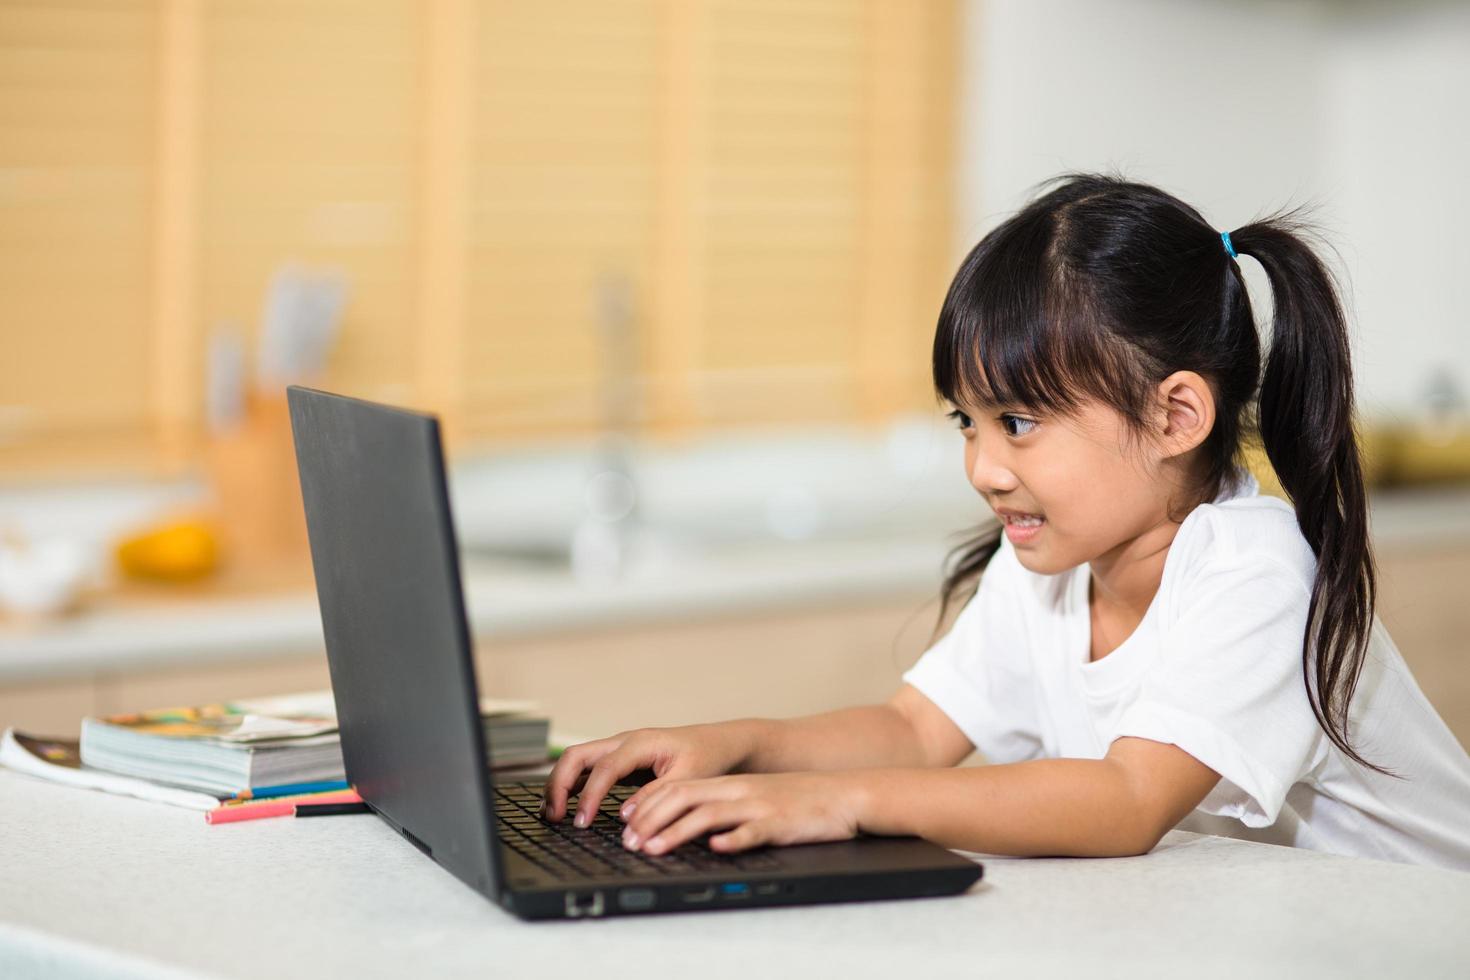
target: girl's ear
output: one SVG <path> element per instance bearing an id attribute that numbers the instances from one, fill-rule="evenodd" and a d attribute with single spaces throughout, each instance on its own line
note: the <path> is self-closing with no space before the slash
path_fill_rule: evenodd
<path id="1" fill-rule="evenodd" d="M 1160 424 L 1159 436 L 1166 454 L 1171 457 L 1183 455 L 1203 443 L 1213 428 L 1215 417 L 1215 402 L 1210 386 L 1201 375 L 1192 371 L 1178 371 L 1164 379 L 1157 388 L 1157 401 Z"/>

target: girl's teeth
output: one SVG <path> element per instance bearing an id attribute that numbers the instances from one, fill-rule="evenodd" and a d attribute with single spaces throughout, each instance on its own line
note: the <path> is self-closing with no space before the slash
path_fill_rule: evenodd
<path id="1" fill-rule="evenodd" d="M 1037 517 L 1010 517 L 1009 523 L 1020 526 L 1035 526 L 1039 525 L 1043 522 L 1043 518 Z"/>

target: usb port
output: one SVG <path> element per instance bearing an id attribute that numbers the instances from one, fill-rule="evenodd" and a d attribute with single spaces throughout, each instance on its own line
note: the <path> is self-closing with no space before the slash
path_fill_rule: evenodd
<path id="1" fill-rule="evenodd" d="M 750 894 L 750 886 L 745 883 L 724 883 L 721 887 L 721 891 L 724 896 L 728 898 L 747 898 Z"/>
<path id="2" fill-rule="evenodd" d="M 779 884 L 774 882 L 759 883 L 756 887 L 756 894 L 764 896 L 769 895 L 776 895 L 779 891 Z"/>
<path id="3" fill-rule="evenodd" d="M 715 889 L 713 885 L 709 885 L 703 887 L 686 889 L 683 893 L 683 899 L 688 902 L 706 902 L 712 899 L 714 895 Z"/>

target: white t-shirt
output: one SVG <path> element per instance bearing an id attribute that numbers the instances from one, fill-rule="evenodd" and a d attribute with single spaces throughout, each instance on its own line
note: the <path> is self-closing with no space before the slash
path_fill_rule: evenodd
<path id="1" fill-rule="evenodd" d="M 1160 586 L 1138 628 L 1116 649 L 1097 661 L 1090 661 L 1089 566 L 1045 576 L 1025 569 L 1005 539 L 952 628 L 902 677 L 946 713 L 992 764 L 1043 758 L 1103 758 L 1114 738 L 1132 735 L 1176 745 L 1223 776 L 1215 788 L 1179 828 L 1365 857 L 1470 870 L 1470 758 L 1421 691 L 1390 637 L 1375 616 L 1367 657 L 1350 709 L 1350 743 L 1361 756 L 1408 778 L 1395 780 L 1353 763 L 1321 732 L 1302 682 L 1302 639 L 1316 562 L 1287 501 L 1259 494 L 1256 482 L 1244 473 L 1237 493 L 1228 492 L 1186 516 L 1168 552 Z"/>

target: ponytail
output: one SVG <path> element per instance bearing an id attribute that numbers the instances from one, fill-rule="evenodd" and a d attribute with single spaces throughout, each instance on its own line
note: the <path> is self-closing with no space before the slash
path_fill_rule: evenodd
<path id="1" fill-rule="evenodd" d="M 1260 388 L 1256 422 L 1266 455 L 1296 512 L 1297 524 L 1318 560 L 1303 643 L 1303 677 L 1312 709 L 1328 738 L 1352 760 L 1386 775 L 1397 775 L 1366 761 L 1349 745 L 1348 710 L 1364 664 L 1375 609 L 1376 571 L 1370 544 L 1366 494 L 1353 423 L 1353 384 L 1347 324 L 1331 274 L 1303 237 L 1309 230 L 1293 211 L 1255 222 L 1229 233 L 1236 252 L 1256 259 L 1267 273 L 1274 304 L 1272 335 Z M 1242 293 L 1245 287 L 1238 265 L 1232 261 L 1230 272 Z"/>

